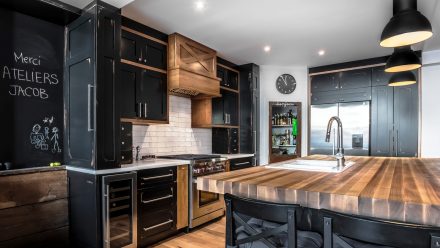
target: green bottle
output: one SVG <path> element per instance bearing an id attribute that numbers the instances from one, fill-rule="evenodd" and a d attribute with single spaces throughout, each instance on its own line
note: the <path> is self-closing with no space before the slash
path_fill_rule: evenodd
<path id="1" fill-rule="evenodd" d="M 292 120 L 292 133 L 296 138 L 297 134 L 298 130 L 297 131 L 297 126 L 298 122 L 296 117 L 294 116 Z"/>

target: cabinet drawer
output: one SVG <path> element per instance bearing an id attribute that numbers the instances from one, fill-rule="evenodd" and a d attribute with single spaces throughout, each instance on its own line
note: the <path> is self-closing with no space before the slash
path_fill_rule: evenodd
<path id="1" fill-rule="evenodd" d="M 173 167 L 168 167 L 156 169 L 147 170 L 143 170 L 138 172 L 138 187 L 139 189 L 147 187 L 151 185 L 157 184 L 160 183 L 171 183 L 175 181 L 176 179 L 176 168 L 175 166 Z"/>
<path id="2" fill-rule="evenodd" d="M 174 212 L 170 209 L 164 209 L 166 210 L 155 211 L 141 217 L 140 220 L 139 227 L 138 231 L 141 238 L 142 239 L 155 235 L 159 233 L 175 229 L 175 217 Z"/>
<path id="3" fill-rule="evenodd" d="M 176 205 L 176 185 L 173 183 L 170 184 L 161 184 L 156 186 L 142 189 L 138 193 L 138 200 L 139 210 L 142 212 L 149 212 L 165 208 L 169 208 Z"/>
<path id="4" fill-rule="evenodd" d="M 253 167 L 253 157 L 247 157 L 245 158 L 231 159 L 230 162 L 230 169 L 231 171 L 236 170 L 252 167 Z"/>

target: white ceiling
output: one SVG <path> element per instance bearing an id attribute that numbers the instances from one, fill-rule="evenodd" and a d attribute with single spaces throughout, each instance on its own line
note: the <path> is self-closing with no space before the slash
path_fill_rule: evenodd
<path id="1" fill-rule="evenodd" d="M 150 0 L 136 0 L 123 8 L 123 15 L 167 33 L 179 32 L 218 51 L 219 55 L 238 64 L 252 62 L 262 65 L 300 65 L 315 66 L 369 58 L 390 54 L 392 50 L 379 47 L 379 39 L 383 28 L 392 15 L 392 0 L 275 0 Z M 440 0 L 419 0 L 418 7 L 420 11 L 430 19 L 434 29 L 434 37 L 423 45 L 419 45 L 416 49 L 432 50 L 440 49 Z M 202 11 L 195 11 L 195 1 L 204 1 L 207 7 Z M 265 54 L 262 47 L 269 44 L 272 48 L 271 53 Z M 317 51 L 323 48 L 326 52 L 325 56 L 319 57 Z"/>

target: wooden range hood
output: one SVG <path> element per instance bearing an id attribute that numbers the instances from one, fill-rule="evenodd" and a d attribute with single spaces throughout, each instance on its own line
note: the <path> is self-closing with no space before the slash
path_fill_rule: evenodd
<path id="1" fill-rule="evenodd" d="M 216 58 L 217 52 L 178 33 L 169 35 L 168 42 L 168 88 L 171 93 L 179 95 L 184 95 L 194 97 L 201 98 L 217 97 L 221 96 L 220 91 L 220 80 L 217 76 L 217 65 Z"/>

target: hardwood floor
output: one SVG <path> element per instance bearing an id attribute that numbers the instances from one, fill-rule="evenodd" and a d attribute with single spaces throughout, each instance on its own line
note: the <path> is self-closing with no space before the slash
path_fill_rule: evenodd
<path id="1" fill-rule="evenodd" d="M 180 233 L 180 234 L 153 246 L 153 248 L 225 248 L 225 219 L 224 217 L 219 220 L 215 222 L 209 224 L 196 229 L 189 233 Z"/>

